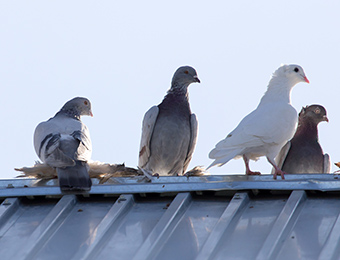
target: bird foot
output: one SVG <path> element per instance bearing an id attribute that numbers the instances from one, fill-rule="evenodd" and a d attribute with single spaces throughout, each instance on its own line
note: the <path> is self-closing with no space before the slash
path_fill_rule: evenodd
<path id="1" fill-rule="evenodd" d="M 177 176 L 183 176 L 187 177 L 188 180 L 190 176 L 194 176 L 194 174 L 189 172 L 187 172 L 182 175 L 177 174 Z"/>
<path id="2" fill-rule="evenodd" d="M 246 175 L 261 175 L 261 172 L 257 172 L 257 171 L 254 172 L 250 170 L 248 170 L 247 172 L 246 170 Z"/>
<path id="3" fill-rule="evenodd" d="M 275 179 L 277 179 L 277 175 L 280 175 L 281 177 L 281 179 L 285 179 L 284 175 L 287 174 L 285 172 L 279 169 L 275 170 L 273 177 L 273 179 L 277 180 Z"/>
<path id="4" fill-rule="evenodd" d="M 188 171 L 182 175 L 185 176 L 188 178 L 192 176 L 201 176 L 205 175 L 205 171 L 207 170 L 202 167 L 204 166 L 197 166 L 195 167 L 189 171 Z M 179 174 L 178 176 L 180 176 Z"/>

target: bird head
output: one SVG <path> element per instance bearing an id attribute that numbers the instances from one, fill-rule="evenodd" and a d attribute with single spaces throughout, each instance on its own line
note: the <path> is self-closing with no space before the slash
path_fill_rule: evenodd
<path id="1" fill-rule="evenodd" d="M 328 117 L 327 119 L 327 114 L 326 110 L 323 106 L 319 105 L 312 105 L 304 107 L 303 107 L 299 114 L 299 120 L 308 120 L 312 121 L 316 124 L 318 124 L 323 121 L 329 122 Z"/>
<path id="2" fill-rule="evenodd" d="M 309 81 L 306 76 L 302 67 L 298 65 L 294 64 L 289 64 L 291 65 L 283 65 L 277 69 L 278 70 L 274 72 L 274 76 L 279 76 L 287 78 L 287 79 L 295 85 L 296 84 L 300 82 L 304 82 L 309 83 Z"/>
<path id="3" fill-rule="evenodd" d="M 87 115 L 92 117 L 93 116 L 91 108 L 91 104 L 90 102 L 87 98 L 81 97 L 76 97 L 65 103 L 61 110 L 62 111 L 73 114 L 76 116 L 80 116 Z"/>
<path id="4" fill-rule="evenodd" d="M 178 68 L 174 74 L 173 78 L 172 79 L 172 87 L 170 88 L 178 88 L 187 87 L 192 83 L 196 82 L 200 83 L 200 81 L 197 75 L 197 73 L 195 69 L 189 66 L 183 66 L 179 68 Z"/>

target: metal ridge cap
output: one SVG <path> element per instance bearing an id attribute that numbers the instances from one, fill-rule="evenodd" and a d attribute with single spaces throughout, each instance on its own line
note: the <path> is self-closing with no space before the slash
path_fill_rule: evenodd
<path id="1" fill-rule="evenodd" d="M 231 191 L 256 189 L 263 190 L 303 190 L 340 191 L 340 182 L 337 175 L 329 174 L 310 174 L 306 175 L 288 175 L 285 180 L 273 180 L 271 175 L 256 176 L 234 175 L 216 175 L 193 177 L 160 177 L 150 182 L 145 181 L 141 182 L 144 177 L 137 177 L 133 178 L 121 177 L 112 178 L 115 184 L 94 184 L 90 192 L 76 193 L 69 194 L 114 194 L 137 193 L 156 193 L 173 192 L 196 191 L 205 191 L 212 190 L 216 191 L 227 190 L 233 190 Z M 0 181 L 0 197 L 34 196 L 55 195 L 64 195 L 60 190 L 55 179 L 48 184 L 46 183 L 39 185 L 39 180 L 33 179 L 15 179 L 13 180 Z"/>

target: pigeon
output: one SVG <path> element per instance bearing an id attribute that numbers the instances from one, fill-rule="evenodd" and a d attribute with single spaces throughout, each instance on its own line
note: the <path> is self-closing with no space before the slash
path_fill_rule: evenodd
<path id="1" fill-rule="evenodd" d="M 183 175 L 185 172 L 191 160 L 196 145 L 198 130 L 198 122 L 195 114 L 191 113 L 188 97 L 188 88 L 191 83 L 200 82 L 195 69 L 189 66 L 184 66 L 177 69 L 172 79 L 171 87 L 162 101 L 159 105 L 151 107 L 145 114 L 142 125 L 142 132 L 140 145 L 138 166 L 147 177 L 163 175 L 164 176 Z"/>
<path id="2" fill-rule="evenodd" d="M 282 65 L 274 72 L 267 89 L 259 104 L 256 109 L 246 116 L 232 132 L 228 134 L 226 138 L 217 143 L 215 147 L 209 154 L 209 158 L 215 159 L 207 169 L 215 165 L 219 166 L 223 165 L 233 158 L 237 159 L 243 157 L 245 164 L 247 175 L 258 175 L 261 173 L 251 171 L 249 167 L 249 160 L 258 160 L 260 156 L 265 156 L 270 164 L 275 168 L 274 179 L 279 175 L 284 179 L 284 173 L 276 165 L 274 159 L 284 144 L 294 135 L 297 123 L 297 113 L 291 104 L 290 96 L 292 88 L 299 82 L 309 82 L 301 66 L 292 64 L 290 65 Z"/>
<path id="3" fill-rule="evenodd" d="M 92 183 L 88 171 L 88 166 L 87 161 L 91 159 L 92 146 L 88 128 L 81 122 L 80 117 L 84 115 L 88 115 L 92 117 L 91 104 L 87 98 L 77 97 L 65 103 L 65 104 L 55 116 L 46 121 L 39 124 L 36 128 L 34 134 L 34 144 L 35 150 L 38 156 L 43 162 L 52 167 L 56 168 L 59 180 L 59 184 L 61 191 L 90 191 Z"/>
<path id="4" fill-rule="evenodd" d="M 318 129 L 317 127 L 320 122 L 324 121 L 329 122 L 326 113 L 326 109 L 320 105 L 311 105 L 302 108 L 301 112 L 299 113 L 298 126 L 295 134 L 293 138 L 285 144 L 275 159 L 277 166 L 283 171 L 287 173 L 295 174 L 318 173 L 330 173 L 331 163 L 329 154 L 323 154 L 323 151 L 318 141 Z"/>

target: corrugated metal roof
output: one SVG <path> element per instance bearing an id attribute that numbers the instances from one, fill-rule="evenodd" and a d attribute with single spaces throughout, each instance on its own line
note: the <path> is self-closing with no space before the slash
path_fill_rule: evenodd
<path id="1" fill-rule="evenodd" d="M 271 176 L 239 176 L 161 177 L 152 183 L 145 182 L 142 177 L 130 178 L 115 178 L 111 180 L 112 184 L 94 185 L 90 193 L 62 195 L 54 179 L 46 182 L 29 179 L 0 180 L 0 252 L 1 260 L 8 259 L 169 259 L 334 259 L 340 259 L 340 192 L 340 182 L 337 175 L 328 175 L 289 175 L 285 181 L 280 180 L 274 181 Z"/>

